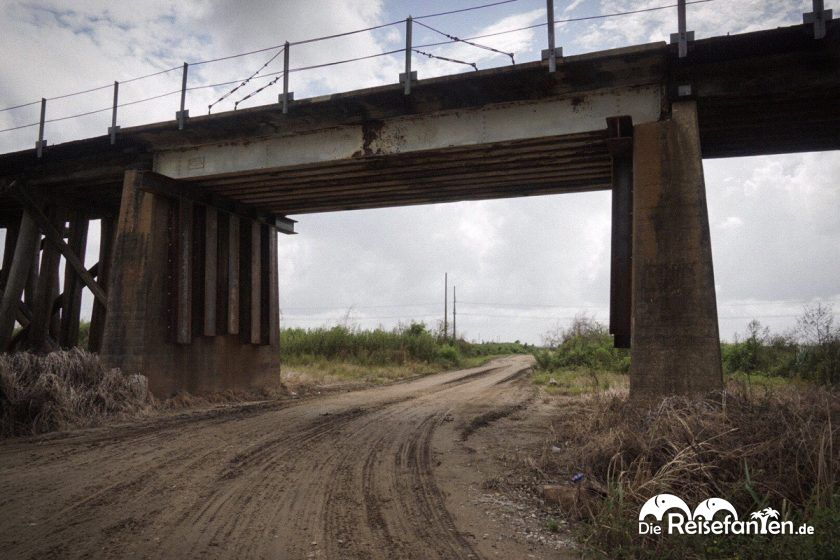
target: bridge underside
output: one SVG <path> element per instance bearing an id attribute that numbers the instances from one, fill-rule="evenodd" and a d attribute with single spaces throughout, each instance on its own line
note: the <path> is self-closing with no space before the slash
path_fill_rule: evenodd
<path id="1" fill-rule="evenodd" d="M 148 374 L 158 394 L 261 385 L 276 381 L 278 311 L 275 231 L 289 228 L 284 215 L 610 189 L 613 195 L 613 239 L 610 328 L 618 345 L 632 344 L 631 390 L 636 394 L 702 391 L 721 387 L 720 360 L 702 158 L 840 149 L 840 24 L 829 22 L 827 38 L 815 42 L 807 25 L 696 41 L 686 59 L 677 58 L 674 47 L 660 43 L 565 58 L 553 75 L 539 62 L 417 82 L 409 97 L 396 85 L 294 102 L 287 116 L 271 106 L 190 119 L 182 132 L 170 122 L 125 129 L 113 147 L 105 136 L 49 147 L 41 161 L 30 151 L 0 156 L 0 225 L 8 230 L 0 283 L 0 346 L 46 350 L 77 342 L 80 293 L 85 286 L 96 295 L 90 347 L 127 372 Z M 87 271 L 82 264 L 88 221 L 102 218 L 103 241 L 98 265 Z M 63 293 L 57 293 L 60 260 L 68 262 Z M 14 322 L 26 327 L 12 339 Z"/>
<path id="2" fill-rule="evenodd" d="M 607 189 L 611 188 L 611 158 L 605 142 L 605 130 L 584 133 L 397 154 L 384 157 L 343 160 L 325 163 L 314 163 L 275 169 L 230 173 L 184 180 L 191 185 L 278 214 L 295 214 L 509 197 L 552 194 Z"/>

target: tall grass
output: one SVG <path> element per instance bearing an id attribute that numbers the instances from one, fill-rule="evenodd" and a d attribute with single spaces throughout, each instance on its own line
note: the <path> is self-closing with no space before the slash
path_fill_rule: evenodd
<path id="1" fill-rule="evenodd" d="M 137 412 L 148 406 L 153 401 L 141 376 L 125 376 L 118 370 L 104 368 L 96 356 L 80 349 L 73 349 L 42 355 L 27 353 L 0 354 L 0 435 L 5 436 L 29 435 L 95 423 L 106 418 Z"/>
<path id="2" fill-rule="evenodd" d="M 341 325 L 328 328 L 305 329 L 297 328 L 281 330 L 280 348 L 283 362 L 289 364 L 303 364 L 326 360 L 369 366 L 403 365 L 407 363 L 416 362 L 452 367 L 459 366 L 469 357 L 528 352 L 526 347 L 517 343 L 489 343 L 475 344 L 460 340 L 445 340 L 434 334 L 422 323 L 413 322 L 407 325 L 401 325 L 391 330 L 378 329 L 367 330 Z"/>
<path id="3" fill-rule="evenodd" d="M 731 382 L 726 392 L 695 399 L 672 397 L 645 408 L 620 396 L 602 394 L 563 402 L 553 427 L 555 435 L 544 450 L 538 471 L 552 480 L 569 480 L 569 473 L 584 472 L 588 487 L 598 489 L 572 511 L 584 521 L 580 528 L 589 550 L 608 558 L 836 558 L 840 533 L 840 395 L 834 390 L 812 386 L 787 386 L 777 390 L 757 389 Z M 692 506 L 710 497 L 722 497 L 733 503 L 741 516 L 768 506 L 781 511 L 782 519 L 814 524 L 815 536 L 639 536 L 637 526 L 639 508 L 648 498 L 661 493 L 677 494 Z"/>

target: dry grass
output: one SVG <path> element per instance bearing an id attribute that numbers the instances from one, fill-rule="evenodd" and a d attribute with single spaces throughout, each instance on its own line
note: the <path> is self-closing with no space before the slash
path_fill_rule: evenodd
<path id="1" fill-rule="evenodd" d="M 817 525 L 817 541 L 807 541 L 817 548 L 809 548 L 800 541 L 796 546 L 800 554 L 817 555 L 821 540 L 838 531 L 838 485 L 840 474 L 840 393 L 831 389 L 796 386 L 754 389 L 731 382 L 726 392 L 699 399 L 671 397 L 649 406 L 637 406 L 627 400 L 626 393 L 604 393 L 582 398 L 562 400 L 561 411 L 553 426 L 554 435 L 535 466 L 549 481 L 568 480 L 572 473 L 583 472 L 591 488 L 600 489 L 567 514 L 587 521 L 589 545 L 612 557 L 634 557 L 654 553 L 659 557 L 684 556 L 698 546 L 697 557 L 734 554 L 729 547 L 745 545 L 734 552 L 736 557 L 753 557 L 752 549 L 758 541 L 738 544 L 738 539 L 715 543 L 711 550 L 701 538 L 673 549 L 677 539 L 637 536 L 636 522 L 640 505 L 658 493 L 675 493 L 691 505 L 713 496 L 726 498 L 743 514 L 769 506 L 781 510 L 783 518 L 806 520 Z M 756 557 L 772 557 L 763 550 Z M 820 528 L 818 518 L 829 519 Z"/>
<path id="2" fill-rule="evenodd" d="M 153 405 L 153 400 L 140 376 L 124 376 L 118 369 L 106 370 L 95 355 L 78 349 L 41 355 L 28 353 L 0 354 L 0 433 L 3 437 L 36 434 L 78 426 L 88 426 L 106 419 L 140 412 Z"/>

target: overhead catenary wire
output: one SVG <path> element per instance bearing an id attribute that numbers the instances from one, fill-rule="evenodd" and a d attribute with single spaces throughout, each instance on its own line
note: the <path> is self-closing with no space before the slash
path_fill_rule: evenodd
<path id="1" fill-rule="evenodd" d="M 416 45 L 413 49 L 421 49 L 461 42 L 466 42 L 543 27 L 548 24 L 543 22 L 527 26 L 463 38 L 458 37 L 445 41 Z M 554 24 L 593 20 L 630 15 L 674 8 L 677 4 L 664 5 L 612 13 L 555 20 Z M 290 73 L 332 66 L 404 52 L 404 48 L 375 54 L 291 69 Z M 404 19 L 366 28 L 289 43 L 292 45 L 300 45 L 365 32 L 403 23 Z M 513 2 L 517 0 L 506 0 L 445 12 L 416 16 L 414 20 L 434 17 L 490 7 Z M 270 47 L 192 63 L 193 66 L 231 59 L 280 48 L 284 45 L 276 45 Z M 114 87 L 110 84 L 71 93 L 45 98 L 49 101 L 67 98 Z M 120 81 L 122 83 L 129 83 L 181 69 L 180 65 L 155 72 Z M 88 115 L 113 109 L 109 108 L 52 119 L 44 122 L 54 122 Z M 242 80 L 234 80 L 229 82 L 186 88 L 188 91 L 234 84 Z M 0 112 L 13 110 L 39 104 L 39 100 L 3 108 L 0 108 Z M 36 126 L 37 122 L 1 129 L 1 133 Z M 117 107 L 143 102 L 178 93 L 173 92 L 140 100 L 126 104 L 121 104 Z M 513 53 L 507 53 L 482 45 L 473 45 L 490 50 L 513 57 Z M 716 0 L 689 0 L 686 5 L 706 3 Z M 450 38 L 449 35 L 438 31 L 419 21 L 417 23 Z M 268 77 L 276 74 L 269 74 L 262 77 Z"/>
<path id="2" fill-rule="evenodd" d="M 214 102 L 208 105 L 208 114 L 210 114 L 212 107 L 225 99 L 248 83 L 263 70 L 275 60 L 278 56 L 284 52 L 285 45 L 257 70 L 247 78 L 241 81 L 241 83 L 229 91 Z"/>
<path id="3" fill-rule="evenodd" d="M 468 7 L 464 8 L 418 16 L 413 17 L 414 20 L 425 19 L 447 15 L 466 12 L 511 3 L 517 2 L 520 0 L 502 0 L 486 4 Z"/>
<path id="4" fill-rule="evenodd" d="M 113 82 L 109 84 L 51 97 L 46 98 L 47 101 L 52 101 L 64 99 L 88 93 L 113 88 Z M 153 77 L 167 73 L 177 69 L 181 69 L 181 65 L 140 76 L 120 81 L 121 85 Z M 0 109 L 1 112 L 34 105 L 41 103 L 41 100 L 31 102 Z"/>
<path id="5" fill-rule="evenodd" d="M 476 63 L 467 62 L 456 59 L 449 58 L 429 53 L 416 49 L 411 49 L 416 53 L 433 59 L 437 59 L 441 60 L 460 64 L 470 66 L 476 71 L 478 70 Z"/>
<path id="6" fill-rule="evenodd" d="M 568 23 L 610 18 L 675 8 L 679 4 L 670 4 L 660 6 L 628 11 L 577 17 L 558 20 L 554 20 L 553 24 Z M 535 24 L 490 33 L 461 38 L 465 41 L 470 41 L 492 37 L 540 28 L 546 26 L 547 22 L 542 22 Z M 417 45 L 416 48 L 427 48 L 451 44 L 457 41 L 449 40 Z M 691 0 L 685 3 L 687 5 L 712 2 L 717 0 Z"/>
<path id="7" fill-rule="evenodd" d="M 510 57 L 512 64 L 515 64 L 514 53 L 505 52 L 488 46 L 472 42 L 470 40 L 464 39 L 454 36 L 434 28 L 418 20 L 417 24 L 450 39 L 454 42 L 462 42 L 471 46 L 504 55 Z"/>
<path id="8" fill-rule="evenodd" d="M 284 76 L 284 72 L 280 72 L 276 77 L 267 84 L 248 94 L 244 97 L 235 102 L 234 106 L 234 110 L 238 110 L 238 105 L 244 101 L 258 94 L 267 88 L 275 84 L 278 80 Z"/>

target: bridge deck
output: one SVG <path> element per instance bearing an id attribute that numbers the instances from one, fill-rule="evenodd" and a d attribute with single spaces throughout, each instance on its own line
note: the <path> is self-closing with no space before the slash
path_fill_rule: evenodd
<path id="1" fill-rule="evenodd" d="M 687 59 L 677 59 L 674 46 L 659 43 L 565 58 L 555 74 L 547 73 L 544 63 L 537 62 L 419 81 L 407 97 L 397 84 L 294 102 L 289 115 L 283 115 L 275 105 L 191 118 L 185 131 L 178 131 L 173 121 L 123 129 L 114 148 L 104 136 L 49 146 L 40 162 L 32 150 L 0 155 L 0 186 L 18 177 L 65 207 L 82 209 L 91 217 L 116 214 L 125 169 L 152 169 L 159 154 L 245 143 L 261 138 L 309 134 L 313 131 L 358 126 L 366 132 L 389 120 L 562 98 L 585 105 L 589 93 L 609 91 L 618 98 L 641 87 L 660 87 L 662 115 L 667 115 L 679 85 L 690 84 L 697 103 L 703 157 L 710 158 L 789 152 L 840 149 L 840 21 L 830 21 L 826 39 L 815 41 L 807 25 L 695 41 Z M 588 128 L 567 134 L 538 136 L 385 154 L 365 149 L 335 160 L 217 173 L 183 180 L 271 212 L 289 214 L 600 189 L 609 187 L 609 157 L 605 143 L 605 123 L 599 116 Z M 0 193 L 0 225 L 18 213 L 15 200 Z"/>

